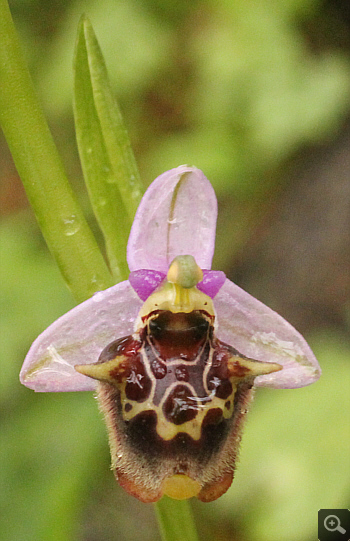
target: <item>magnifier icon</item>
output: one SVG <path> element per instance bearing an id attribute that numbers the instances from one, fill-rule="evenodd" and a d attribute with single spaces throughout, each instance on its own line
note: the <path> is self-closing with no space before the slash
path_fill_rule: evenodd
<path id="1" fill-rule="evenodd" d="M 328 515 L 324 520 L 324 526 L 328 531 L 332 532 L 337 531 L 341 533 L 342 534 L 346 533 L 346 531 L 342 526 L 341 528 L 340 519 L 335 515 Z"/>

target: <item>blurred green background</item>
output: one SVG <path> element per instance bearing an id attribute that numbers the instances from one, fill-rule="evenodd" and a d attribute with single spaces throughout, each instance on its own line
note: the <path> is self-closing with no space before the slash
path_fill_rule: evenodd
<path id="1" fill-rule="evenodd" d="M 244 433 L 239 466 L 231 489 L 219 500 L 210 504 L 192 504 L 202 541 L 314 541 L 317 537 L 317 512 L 319 508 L 345 508 L 350 502 L 349 450 L 350 312 L 350 13 L 348 1 L 288 0 L 133 0 L 82 0 L 78 1 L 12 0 L 10 6 L 38 92 L 70 178 L 91 224 L 99 238 L 84 188 L 77 154 L 72 116 L 72 63 L 76 30 L 81 13 L 88 14 L 103 50 L 111 78 L 129 130 L 145 187 L 161 172 L 186 162 L 202 169 L 213 184 L 219 198 L 219 220 L 214 268 L 223 269 L 230 278 L 279 312 L 306 335 L 322 367 L 324 375 L 316 385 L 298 390 L 258 390 Z M 18 371 L 31 342 L 47 326 L 74 305 L 47 250 L 29 207 L 3 137 L 0 141 L 1 265 L 1 373 L 0 530 L 3 541 L 52 540 L 61 541 L 155 541 L 159 539 L 152 506 L 138 502 L 119 489 L 109 469 L 109 453 L 104 426 L 92 393 L 36 394 L 18 384 Z"/>

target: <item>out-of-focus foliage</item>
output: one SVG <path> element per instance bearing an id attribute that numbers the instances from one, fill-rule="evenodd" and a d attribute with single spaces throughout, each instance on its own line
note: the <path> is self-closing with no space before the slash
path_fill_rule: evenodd
<path id="1" fill-rule="evenodd" d="M 318 0 L 202 0 L 173 2 L 169 0 L 87 0 L 59 2 L 11 0 L 10 5 L 31 66 L 33 77 L 75 187 L 80 190 L 77 152 L 72 129 L 73 57 L 76 30 L 81 13 L 86 12 L 96 31 L 133 143 L 144 183 L 148 184 L 157 174 L 185 162 L 197 165 L 210 179 L 221 198 L 216 262 L 225 267 L 250 238 L 267 205 L 283 188 L 283 166 L 301 146 L 326 140 L 335 134 L 349 110 L 350 62 L 348 52 L 333 45 L 326 34 L 316 48 L 306 29 L 326 17 Z M 4 219 L 0 229 L 1 255 L 1 401 L 2 405 L 0 527 L 4 541 L 49 540 L 155 540 L 153 510 L 123 493 L 108 471 L 108 448 L 103 425 L 90 393 L 59 395 L 37 395 L 19 385 L 18 373 L 25 354 L 35 336 L 73 304 L 30 216 L 26 212 Z M 305 541 L 316 538 L 317 512 L 320 507 L 346 507 L 350 489 L 346 450 L 350 437 L 345 421 L 348 409 L 349 349 L 341 330 L 321 330 L 313 335 L 312 344 L 325 373 L 313 387 L 291 391 L 259 390 L 247 423 L 236 479 L 229 493 L 213 504 L 195 506 L 203 540 L 238 541 Z M 333 19 L 333 32 L 345 32 L 341 20 Z"/>
<path id="2" fill-rule="evenodd" d="M 11 400 L 13 386 L 17 379 L 20 360 L 25 354 L 34 334 L 39 333 L 46 328 L 48 321 L 53 321 L 60 315 L 75 305 L 64 287 L 58 270 L 48 256 L 47 251 L 42 239 L 38 234 L 38 228 L 31 220 L 31 216 L 22 213 L 1 223 L 1 263 L 0 267 L 1 285 L 1 349 L 2 365 L 0 382 L 1 400 Z"/>
<path id="3" fill-rule="evenodd" d="M 220 193 L 233 191 L 245 198 L 265 189 L 257 180 L 258 176 L 273 169 L 302 143 L 319 141 L 336 128 L 349 104 L 350 65 L 348 57 L 340 50 L 326 49 L 315 54 L 301 29 L 303 21 L 317 12 L 321 3 L 315 0 L 273 1 L 241 0 L 199 1 L 176 4 L 151 0 L 116 2 L 112 0 L 97 2 L 91 0 L 67 4 L 45 53 L 38 51 L 34 34 L 28 44 L 31 51 L 37 85 L 49 114 L 62 117 L 72 108 L 72 59 L 77 23 L 82 12 L 86 12 L 91 20 L 103 51 L 111 78 L 133 137 L 144 179 L 148 183 L 157 175 L 177 164 L 190 162 L 200 166 L 213 181 Z M 14 1 L 14 12 L 22 6 L 22 2 Z"/>
<path id="4" fill-rule="evenodd" d="M 315 51 L 303 29 L 312 18 L 317 16 L 321 2 L 316 0 L 292 0 L 285 2 L 265 0 L 203 1 L 173 3 L 151 0 L 103 1 L 85 0 L 56 5 L 49 10 L 43 0 L 35 8 L 30 1 L 23 13 L 23 2 L 12 0 L 13 9 L 23 33 L 36 85 L 53 126 L 62 153 L 68 166 L 77 175 L 76 156 L 70 119 L 73 87 L 72 64 L 77 24 L 82 13 L 86 12 L 92 23 L 104 54 L 111 79 L 129 130 L 143 181 L 148 184 L 161 172 L 183 163 L 193 164 L 204 170 L 221 198 L 253 207 L 248 215 L 238 206 L 226 219 L 226 229 L 233 232 L 225 238 L 240 249 L 260 217 L 260 203 L 270 197 L 271 188 L 278 179 L 280 164 L 304 144 L 317 143 L 336 131 L 349 107 L 350 66 L 349 57 L 339 48 L 327 46 L 327 41 Z M 217 266 L 225 266 L 229 258 L 227 251 L 218 249 Z M 44 15 L 48 18 L 48 27 L 41 20 Z M 26 27 L 21 17 L 26 14 Z"/>

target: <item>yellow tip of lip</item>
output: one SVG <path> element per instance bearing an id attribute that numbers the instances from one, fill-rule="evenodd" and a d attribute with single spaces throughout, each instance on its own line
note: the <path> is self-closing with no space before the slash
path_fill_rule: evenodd
<path id="1" fill-rule="evenodd" d="M 180 474 L 176 474 L 169 478 L 165 479 L 163 486 L 163 493 L 171 498 L 178 500 L 182 500 L 197 496 L 201 489 L 200 484 L 186 475 Z"/>

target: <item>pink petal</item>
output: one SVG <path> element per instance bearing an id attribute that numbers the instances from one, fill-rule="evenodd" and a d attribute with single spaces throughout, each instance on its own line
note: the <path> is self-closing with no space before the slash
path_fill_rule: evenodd
<path id="1" fill-rule="evenodd" d="M 200 268 L 210 269 L 215 243 L 215 235 L 217 212 L 217 202 L 213 188 L 202 172 L 197 168 L 184 165 L 167 172 L 156 178 L 146 192 L 137 211 L 130 235 L 128 244 L 127 257 L 130 270 L 151 269 L 166 273 L 171 262 L 177 255 L 193 255 Z"/>
<path id="2" fill-rule="evenodd" d="M 293 388 L 306 386 L 317 380 L 321 374 L 321 370 L 315 357 L 305 340 L 292 326 L 279 315 L 230 281 L 226 281 L 214 300 L 218 321 L 218 338 L 234 347 L 240 352 L 248 357 L 266 362 L 275 362 L 283 365 L 283 370 L 264 376 L 260 376 L 255 379 L 255 386 L 261 386 L 279 388 Z"/>
<path id="3" fill-rule="evenodd" d="M 127 280 L 104 291 L 98 292 L 91 298 L 76 307 L 56 321 L 37 338 L 31 347 L 21 369 L 20 380 L 26 386 L 36 391 L 47 392 L 94 390 L 96 386 L 95 381 L 75 371 L 73 367 L 77 364 L 85 364 L 96 362 L 103 348 L 114 340 L 132 333 L 134 322 L 142 303 Z"/>
<path id="4" fill-rule="evenodd" d="M 221 271 L 203 270 L 203 280 L 197 284 L 197 288 L 213 299 L 218 293 L 221 288 L 225 282 L 227 276 Z"/>
<path id="5" fill-rule="evenodd" d="M 166 277 L 165 273 L 160 272 L 147 269 L 141 269 L 136 271 L 131 272 L 129 276 L 129 282 L 142 301 L 144 301 L 153 293 Z M 214 298 L 226 280 L 225 274 L 221 271 L 203 270 L 203 280 L 197 284 L 198 289 L 212 298 Z"/>
<path id="6" fill-rule="evenodd" d="M 165 278 L 166 276 L 165 274 L 158 271 L 149 270 L 145 269 L 141 269 L 136 271 L 131 272 L 129 276 L 129 281 L 131 285 L 138 295 L 141 300 L 144 301 L 153 293 Z"/>

